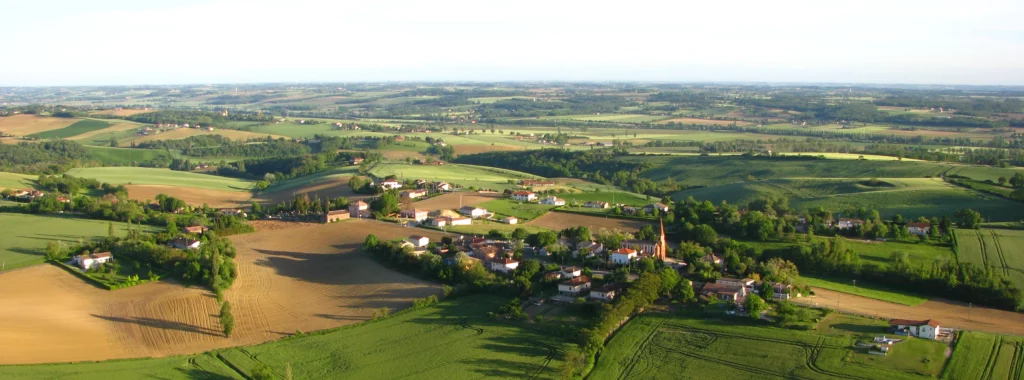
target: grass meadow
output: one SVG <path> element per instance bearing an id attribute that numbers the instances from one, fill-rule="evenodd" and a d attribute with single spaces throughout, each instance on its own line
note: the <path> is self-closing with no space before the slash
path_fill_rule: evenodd
<path id="1" fill-rule="evenodd" d="M 44 262 L 45 248 L 50 241 L 63 241 L 69 244 L 76 244 L 81 241 L 107 236 L 110 221 L 102 221 L 62 217 L 3 213 L 0 217 L 0 230 L 4 231 L 3 237 L 0 241 L 0 261 L 4 261 L 6 269 L 10 269 Z M 126 224 L 114 222 L 115 234 L 122 237 L 126 232 Z"/>
<path id="2" fill-rule="evenodd" d="M 1024 339 L 1017 336 L 1003 336 L 977 332 L 964 331 L 959 334 L 953 353 L 946 368 L 941 375 L 943 379 L 957 380 L 1008 379 L 1022 379 L 1022 368 L 1024 368 Z"/>
<path id="3" fill-rule="evenodd" d="M 955 234 L 957 246 L 956 250 L 958 259 L 962 262 L 968 262 L 983 268 L 988 268 L 1009 279 L 1019 287 L 1024 286 L 1024 249 L 1024 231 L 1018 230 L 996 229 L 981 229 L 977 230 L 963 229 L 956 229 Z"/>
<path id="4" fill-rule="evenodd" d="M 453 379 L 518 378 L 555 379 L 561 366 L 560 356 L 564 343 L 546 334 L 510 322 L 488 318 L 487 313 L 498 309 L 508 301 L 504 298 L 482 295 L 475 295 L 446 301 L 434 306 L 405 311 L 384 319 L 307 334 L 300 334 L 260 345 L 223 349 L 204 354 L 165 358 L 113 361 L 91 363 L 0 366 L 0 377 L 16 379 L 80 378 L 91 379 L 130 378 L 203 379 L 227 379 L 248 378 L 257 365 L 266 364 L 282 379 L 289 365 L 295 379 L 330 379 L 345 378 L 360 379 L 435 378 Z"/>
<path id="5" fill-rule="evenodd" d="M 0 188 L 11 188 L 13 189 L 30 188 L 34 187 L 35 181 L 38 177 L 38 176 L 6 172 L 0 172 Z"/>
<path id="6" fill-rule="evenodd" d="M 869 298 L 911 306 L 919 305 L 927 301 L 927 297 L 914 295 L 902 290 L 897 290 L 863 282 L 854 286 L 852 279 L 811 275 L 801 275 L 799 282 L 810 286 L 859 296 Z M 832 307 L 835 305 L 821 305 L 820 306 Z"/>
<path id="7" fill-rule="evenodd" d="M 161 158 L 165 159 L 169 161 L 174 155 L 164 150 L 121 148 L 99 146 L 90 146 L 86 145 L 84 147 L 94 159 L 100 161 L 103 165 L 118 166 L 128 166 L 139 163 Z"/>
<path id="8" fill-rule="evenodd" d="M 941 343 L 927 342 L 916 347 L 899 343 L 893 349 L 895 353 L 885 356 L 869 355 L 852 346 L 863 337 L 854 335 L 820 333 L 751 325 L 745 317 L 707 318 L 702 315 L 673 316 L 662 314 L 644 314 L 633 319 L 615 334 L 602 352 L 589 379 L 650 379 L 654 378 L 689 379 L 834 379 L 916 379 L 935 378 L 945 361 Z M 885 332 L 873 320 L 858 319 L 842 326 L 852 330 Z"/>
<path id="9" fill-rule="evenodd" d="M 252 186 L 252 181 L 211 175 L 157 168 L 125 167 L 96 167 L 92 168 L 75 168 L 66 173 L 78 177 L 93 178 L 99 181 L 117 185 L 122 184 L 153 185 L 161 185 L 190 187 L 217 190 L 249 190 Z"/>
<path id="10" fill-rule="evenodd" d="M 82 119 L 66 127 L 47 131 L 29 135 L 31 137 L 36 137 L 42 139 L 60 139 L 67 138 L 94 131 L 100 130 L 111 126 L 112 124 L 104 121 L 92 119 Z"/>

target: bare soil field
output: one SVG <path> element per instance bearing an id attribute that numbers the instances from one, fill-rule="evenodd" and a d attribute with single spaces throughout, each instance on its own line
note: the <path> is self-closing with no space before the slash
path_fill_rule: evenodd
<path id="1" fill-rule="evenodd" d="M 41 132 L 63 128 L 75 123 L 80 120 L 73 118 L 62 118 L 28 115 L 12 115 L 14 116 L 0 117 L 0 131 L 17 136 L 23 136 Z"/>
<path id="2" fill-rule="evenodd" d="M 321 225 L 321 223 L 301 222 L 297 222 L 277 220 L 255 220 L 247 222 L 247 223 L 255 228 L 257 232 L 277 230 L 297 228 L 310 227 Z"/>
<path id="3" fill-rule="evenodd" d="M 802 304 L 823 306 L 846 312 L 886 319 L 934 319 L 940 322 L 942 327 L 1019 335 L 1024 334 L 1024 314 L 981 307 L 972 307 L 956 301 L 933 299 L 917 306 L 909 306 L 822 289 L 814 288 L 815 296 L 794 299 L 794 301 Z"/>
<path id="4" fill-rule="evenodd" d="M 285 136 L 234 130 L 218 129 L 211 131 L 206 131 L 188 128 L 183 128 L 158 134 L 137 137 L 131 140 L 137 144 L 149 141 L 183 139 L 191 136 L 202 135 L 221 135 L 236 140 L 243 140 L 253 138 L 267 138 L 265 137 L 281 138 Z M 121 145 L 129 143 L 126 142 Z"/>
<path id="5" fill-rule="evenodd" d="M 199 206 L 205 203 L 214 208 L 248 207 L 251 203 L 252 193 L 243 191 L 235 191 L 204 189 L 188 187 L 183 187 L 163 185 L 125 185 L 129 196 L 132 199 L 143 201 L 153 201 L 159 193 L 175 197 L 183 200 L 189 204 Z"/>
<path id="6" fill-rule="evenodd" d="M 116 132 L 130 130 L 140 128 L 140 124 L 128 123 L 118 123 L 106 128 L 102 129 L 88 132 L 67 138 L 70 140 L 82 140 L 87 139 L 100 134 L 112 132 Z"/>
<path id="7" fill-rule="evenodd" d="M 417 209 L 430 211 L 459 209 L 461 196 L 461 206 L 473 206 L 482 203 L 500 198 L 500 194 L 484 194 L 465 192 L 463 193 L 451 193 L 442 195 L 425 200 L 413 203 L 413 206 Z"/>
<path id="8" fill-rule="evenodd" d="M 250 200 L 266 204 L 275 205 L 287 201 L 293 200 L 296 195 L 307 194 L 311 197 L 318 196 L 322 199 L 329 197 L 333 198 L 342 197 L 346 197 L 351 201 L 370 198 L 371 195 L 355 193 L 348 185 L 349 177 L 337 177 L 320 182 L 285 190 L 259 194 Z"/>
<path id="9" fill-rule="evenodd" d="M 388 151 L 381 151 L 380 153 L 386 158 L 390 160 L 403 160 L 408 157 L 408 158 L 424 160 L 426 159 L 426 156 L 421 153 L 412 151 L 394 150 Z"/>
<path id="10" fill-rule="evenodd" d="M 92 112 L 89 114 L 103 115 L 126 116 L 130 116 L 139 114 L 156 112 L 156 110 L 154 109 L 140 110 L 142 109 L 122 109 L 118 110 L 114 109 L 108 110 L 103 110 Z"/>
<path id="11" fill-rule="evenodd" d="M 219 307 L 212 293 L 204 288 L 187 287 L 168 281 L 109 291 L 92 286 L 62 269 L 49 265 L 39 265 L 0 274 L 0 289 L 18 289 L 0 293 L 0 364 L 9 364 L 100 360 L 149 356 L 156 357 L 201 352 L 217 348 L 260 343 L 293 334 L 296 330 L 311 331 L 351 324 L 368 319 L 383 306 L 394 310 L 410 306 L 413 299 L 440 293 L 439 287 L 385 268 L 358 250 L 366 235 L 371 232 L 384 239 L 405 238 L 413 233 L 439 239 L 440 233 L 367 220 L 352 220 L 339 223 L 259 232 L 231 237 L 238 248 L 239 279 L 224 295 L 232 305 L 236 326 L 232 338 L 223 337 L 217 316 Z"/>
<path id="12" fill-rule="evenodd" d="M 568 227 L 585 226 L 589 227 L 594 232 L 602 228 L 611 229 L 618 229 L 627 232 L 633 233 L 646 224 L 655 224 L 654 222 L 593 216 L 572 213 L 560 212 L 549 212 L 527 223 L 529 225 L 546 228 L 558 231 Z"/>
<path id="13" fill-rule="evenodd" d="M 454 145 L 455 155 L 464 155 L 497 151 L 504 151 L 525 150 L 526 148 L 522 146 L 502 145 L 465 144 L 460 145 Z"/>
<path id="14" fill-rule="evenodd" d="M 686 124 L 711 125 L 733 125 L 733 123 L 739 126 L 745 126 L 752 125 L 752 123 L 743 121 L 719 120 L 713 120 L 698 118 L 683 117 L 681 118 L 676 118 L 660 121 L 654 124 L 665 124 L 671 122 Z"/>

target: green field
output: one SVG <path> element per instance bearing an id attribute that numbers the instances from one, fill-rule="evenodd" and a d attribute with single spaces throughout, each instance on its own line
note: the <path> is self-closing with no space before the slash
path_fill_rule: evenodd
<path id="1" fill-rule="evenodd" d="M 85 133 L 111 127 L 110 123 L 104 121 L 92 119 L 83 119 L 63 128 L 47 131 L 29 135 L 29 137 L 35 137 L 41 139 L 52 139 L 67 138 L 79 135 Z"/>
<path id="2" fill-rule="evenodd" d="M 379 163 L 370 168 L 370 173 L 378 178 L 382 178 L 389 175 L 395 175 L 400 179 L 423 179 L 429 181 L 444 181 L 465 187 L 474 186 L 480 188 L 503 189 L 518 187 L 507 182 L 512 179 L 515 184 L 521 179 L 535 179 L 540 177 L 526 173 L 509 170 L 472 165 L 446 164 L 442 166 L 407 164 L 403 163 Z"/>
<path id="3" fill-rule="evenodd" d="M 893 347 L 894 353 L 886 356 L 869 355 L 861 348 L 854 348 L 854 343 L 864 341 L 861 335 L 829 334 L 749 325 L 744 317 L 730 317 L 720 320 L 695 314 L 694 316 L 672 316 L 661 314 L 645 314 L 634 318 L 614 335 L 600 355 L 590 378 L 597 380 L 606 379 L 911 379 L 933 378 L 942 367 L 944 346 L 937 342 L 925 342 L 913 345 L 898 343 Z M 844 325 L 846 329 L 882 333 L 886 330 L 870 320 L 861 318 Z"/>
<path id="4" fill-rule="evenodd" d="M 248 190 L 253 186 L 251 181 L 233 178 L 156 168 L 124 167 L 98 167 L 94 168 L 75 168 L 66 173 L 77 177 L 94 178 L 101 182 L 113 184 L 164 185 L 200 188 L 216 190 Z"/>
<path id="5" fill-rule="evenodd" d="M 6 172 L 0 172 L 0 188 L 22 189 L 23 188 L 33 188 L 36 180 L 38 176 Z"/>
<path id="6" fill-rule="evenodd" d="M 1019 203 L 996 196 L 967 189 L 947 183 L 937 178 L 888 178 L 878 177 L 880 183 L 870 184 L 867 178 L 784 178 L 756 181 L 740 182 L 710 187 L 689 189 L 673 194 L 673 198 L 680 200 L 690 196 L 698 200 L 709 200 L 717 204 L 724 200 L 733 204 L 742 205 L 763 196 L 784 196 L 790 199 L 791 207 L 801 211 L 819 206 L 834 212 L 852 208 L 864 207 L 878 210 L 884 217 L 898 213 L 908 218 L 927 217 L 950 215 L 963 208 L 971 208 L 981 213 L 986 219 L 994 221 L 1010 221 L 1019 219 L 1022 207 Z"/>
<path id="7" fill-rule="evenodd" d="M 107 236 L 110 221 L 103 221 L 61 217 L 3 213 L 0 217 L 0 231 L 3 231 L 3 237 L 0 241 L 0 259 L 8 269 L 41 263 L 44 261 L 45 248 L 50 241 L 63 241 L 71 245 L 94 238 Z M 121 236 L 127 232 L 125 224 L 114 222 L 115 234 Z"/>
<path id="8" fill-rule="evenodd" d="M 1024 286 L 1024 249 L 1024 231 L 1018 230 L 996 229 L 983 229 L 977 230 L 955 229 L 958 259 L 962 262 L 968 262 L 983 268 L 988 268 L 1007 278 L 1019 286 Z"/>
<path id="9" fill-rule="evenodd" d="M 810 286 L 875 299 L 911 306 L 918 305 L 927 301 L 926 297 L 913 295 L 901 290 L 896 290 L 872 284 L 862 282 L 854 286 L 851 279 L 810 275 L 801 275 L 799 282 Z M 820 305 L 818 306 L 833 307 L 840 305 Z"/>
<path id="10" fill-rule="evenodd" d="M 131 378 L 208 379 L 226 379 L 243 378 L 242 374 L 232 371 L 230 365 L 249 376 L 253 368 L 261 363 L 269 365 L 279 376 L 283 376 L 286 365 L 290 365 L 295 379 L 394 379 L 399 378 L 442 379 L 519 378 L 553 379 L 562 365 L 559 353 L 565 344 L 550 336 L 501 319 L 490 319 L 486 313 L 498 310 L 507 300 L 499 297 L 477 295 L 459 298 L 433 306 L 401 313 L 385 319 L 285 339 L 260 345 L 219 350 L 206 354 L 156 359 L 70 364 L 49 364 L 0 367 L 0 378 L 33 379 L 66 378 L 107 379 Z"/>
<path id="11" fill-rule="evenodd" d="M 164 150 L 121 148 L 99 146 L 87 146 L 83 147 L 89 152 L 90 156 L 99 161 L 104 165 L 115 166 L 129 166 L 144 162 L 151 161 L 155 159 L 163 159 L 169 162 L 173 157 L 173 155 Z"/>
<path id="12" fill-rule="evenodd" d="M 951 247 L 922 243 L 915 243 L 892 241 L 885 242 L 854 240 L 847 239 L 845 243 L 847 247 L 857 252 L 863 263 L 870 262 L 880 264 L 887 264 L 891 263 L 890 257 L 893 252 L 906 252 L 910 262 L 915 265 L 929 266 L 938 261 L 956 260 Z"/>
<path id="13" fill-rule="evenodd" d="M 552 120 L 564 120 L 587 121 L 609 122 L 620 123 L 634 123 L 651 122 L 669 118 L 664 116 L 657 116 L 637 114 L 594 114 L 592 115 L 574 115 L 552 116 L 547 116 L 541 117 L 541 119 Z"/>
<path id="14" fill-rule="evenodd" d="M 297 177 L 275 182 L 262 192 L 267 193 L 297 188 L 307 186 L 334 179 L 358 175 L 356 166 L 345 166 L 347 167 L 333 168 L 313 174 Z"/>
<path id="15" fill-rule="evenodd" d="M 536 202 L 522 202 L 510 199 L 498 199 L 480 204 L 476 206 L 498 214 L 502 216 L 514 216 L 520 219 L 520 223 L 537 218 L 557 206 L 543 205 Z M 545 197 L 539 197 L 542 199 Z"/>
<path id="16" fill-rule="evenodd" d="M 1000 336 L 977 332 L 960 332 L 955 348 L 947 366 L 942 375 L 942 379 L 959 380 L 1010 379 L 1021 379 L 1024 366 L 1024 341 L 1021 337 L 1011 336 Z"/>

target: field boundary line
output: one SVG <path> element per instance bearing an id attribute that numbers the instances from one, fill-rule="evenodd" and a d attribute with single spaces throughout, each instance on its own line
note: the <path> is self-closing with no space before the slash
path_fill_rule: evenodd
<path id="1" fill-rule="evenodd" d="M 976 230 L 973 232 L 978 239 L 981 250 L 984 265 L 987 271 L 991 265 L 989 261 L 987 248 L 983 238 L 983 234 Z"/>
<path id="2" fill-rule="evenodd" d="M 651 329 L 651 331 L 637 347 L 633 352 L 641 353 L 650 342 L 654 335 L 656 335 L 667 322 L 669 318 L 662 318 L 660 322 Z M 627 379 L 639 360 L 639 355 L 633 355 L 632 360 L 627 365 L 624 371 L 621 372 L 618 379 L 622 380 Z"/>
<path id="3" fill-rule="evenodd" d="M 996 364 L 996 359 L 1001 348 L 1002 342 L 1002 335 L 997 335 L 993 345 L 990 352 L 986 365 L 981 377 L 983 379 L 991 379 L 993 374 L 994 368 Z"/>
<path id="4" fill-rule="evenodd" d="M 990 235 L 993 241 L 993 245 L 995 248 L 998 257 L 1001 263 L 1004 275 L 1009 276 L 1009 266 L 1001 246 L 999 242 L 999 236 L 993 230 L 989 230 Z"/>
<path id="5" fill-rule="evenodd" d="M 220 353 L 222 352 L 217 352 L 215 356 L 222 362 L 231 369 L 238 374 L 244 379 L 250 379 L 250 377 L 246 374 L 243 371 L 228 360 Z"/>

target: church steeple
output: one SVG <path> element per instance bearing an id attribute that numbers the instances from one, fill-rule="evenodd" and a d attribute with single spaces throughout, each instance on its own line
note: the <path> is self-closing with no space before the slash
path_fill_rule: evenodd
<path id="1" fill-rule="evenodd" d="M 659 218 L 660 228 L 660 235 L 658 244 L 656 246 L 655 258 L 663 260 L 667 259 L 667 247 L 666 238 L 663 220 Z"/>

